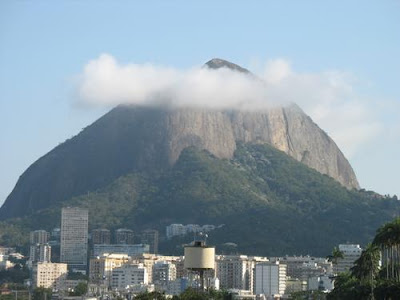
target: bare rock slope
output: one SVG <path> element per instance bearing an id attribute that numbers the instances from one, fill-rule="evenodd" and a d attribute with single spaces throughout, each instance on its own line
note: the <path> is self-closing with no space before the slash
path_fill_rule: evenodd
<path id="1" fill-rule="evenodd" d="M 166 127 L 168 132 L 167 145 L 169 161 L 172 164 L 177 160 L 182 150 L 187 147 L 193 146 L 207 150 L 219 158 L 232 158 L 238 142 L 251 143 L 268 143 L 299 161 L 314 169 L 335 179 L 348 188 L 355 188 L 359 187 L 354 171 L 347 160 L 331 138 L 323 131 L 296 105 L 282 108 L 276 108 L 263 112 L 224 111 L 183 109 L 170 111 L 165 117 Z"/>

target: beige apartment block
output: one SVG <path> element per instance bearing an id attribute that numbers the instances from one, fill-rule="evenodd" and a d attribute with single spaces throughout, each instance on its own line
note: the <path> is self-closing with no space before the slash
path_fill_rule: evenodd
<path id="1" fill-rule="evenodd" d="M 39 287 L 50 288 L 54 290 L 59 290 L 63 285 L 67 275 L 67 264 L 63 263 L 38 262 L 33 271 L 33 283 L 35 287 Z"/>

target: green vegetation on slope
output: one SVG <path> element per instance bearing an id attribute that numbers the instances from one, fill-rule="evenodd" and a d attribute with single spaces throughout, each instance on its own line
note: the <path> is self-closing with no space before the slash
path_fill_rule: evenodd
<path id="1" fill-rule="evenodd" d="M 393 218 L 400 210 L 400 203 L 394 198 L 385 198 L 371 192 L 348 190 L 331 178 L 309 168 L 268 145 L 239 144 L 233 160 L 218 159 L 207 152 L 192 148 L 185 149 L 174 166 L 169 169 L 150 173 L 145 171 L 133 173 L 119 178 L 104 188 L 72 198 L 61 204 L 65 206 L 75 205 L 89 208 L 91 228 L 104 227 L 108 228 L 127 227 L 136 230 L 147 228 L 156 228 L 163 234 L 166 225 L 173 223 L 226 224 L 210 234 L 210 241 L 222 249 L 222 244 L 229 242 L 238 244 L 237 251 L 242 253 L 266 255 L 307 254 L 326 256 L 335 245 L 345 242 L 351 242 L 365 244 L 372 240 L 375 229 L 385 222 Z M 43 228 L 48 229 L 59 225 L 61 203 L 56 203 L 52 207 L 42 210 L 22 219 L 8 221 L 5 226 L 18 226 L 33 229 Z M 176 244 L 190 241 L 191 237 L 184 237 L 165 242 L 160 245 L 163 252 L 181 254 L 182 248 L 176 248 Z"/>

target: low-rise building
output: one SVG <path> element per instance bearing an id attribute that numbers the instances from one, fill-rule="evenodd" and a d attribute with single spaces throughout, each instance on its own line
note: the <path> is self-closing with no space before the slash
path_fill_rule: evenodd
<path id="1" fill-rule="evenodd" d="M 247 300 L 256 299 L 256 295 L 254 295 L 251 291 L 245 290 L 233 289 L 229 289 L 228 292 L 232 295 L 232 299 L 237 300 Z"/>
<path id="2" fill-rule="evenodd" d="M 149 245 L 149 253 L 156 254 L 158 254 L 159 233 L 157 230 L 151 229 L 147 229 L 141 232 L 141 243 Z"/>
<path id="3" fill-rule="evenodd" d="M 291 293 L 305 291 L 307 290 L 307 281 L 304 281 L 297 278 L 293 278 L 287 277 L 286 282 L 286 287 L 285 294 L 290 295 Z"/>
<path id="4" fill-rule="evenodd" d="M 149 282 L 152 283 L 153 281 L 153 267 L 155 263 L 159 261 L 163 261 L 170 262 L 175 265 L 177 274 L 177 278 L 181 277 L 181 274 L 186 274 L 182 271 L 183 265 L 183 257 L 179 256 L 168 256 L 158 255 L 145 253 L 143 254 L 137 255 L 132 257 L 132 262 L 135 263 L 141 263 L 146 268 Z"/>
<path id="5" fill-rule="evenodd" d="M 39 244 L 39 243 L 30 246 L 30 255 L 29 260 L 30 264 L 32 264 L 38 262 L 51 262 L 51 247 L 48 243 L 44 244 Z"/>
<path id="6" fill-rule="evenodd" d="M 87 280 L 68 279 L 67 279 L 65 279 L 61 284 L 59 288 L 60 291 L 70 292 L 74 291 L 74 290 L 79 283 L 87 283 Z"/>
<path id="7" fill-rule="evenodd" d="M 353 266 L 355 261 L 360 257 L 362 252 L 362 248 L 357 244 L 341 244 L 339 245 L 339 249 L 343 254 L 343 258 L 338 258 L 336 267 L 337 273 L 345 272 L 349 271 L 352 266 Z"/>
<path id="8" fill-rule="evenodd" d="M 148 253 L 149 251 L 149 245 L 141 244 L 97 244 L 93 245 L 93 255 L 94 257 L 101 256 L 105 254 L 116 253 L 121 254 L 125 254 L 129 256 L 132 256 L 144 253 Z"/>
<path id="9" fill-rule="evenodd" d="M 168 288 L 166 292 L 167 294 L 172 295 L 178 295 L 185 291 L 189 286 L 189 282 L 188 278 L 178 278 L 174 280 L 169 282 L 168 284 Z"/>
<path id="10" fill-rule="evenodd" d="M 130 289 L 128 288 L 132 286 L 145 285 L 149 284 L 146 268 L 144 268 L 143 264 L 126 264 L 112 270 L 112 278 L 111 285 L 112 289 L 123 290 Z"/>
<path id="11" fill-rule="evenodd" d="M 115 243 L 118 244 L 122 244 L 133 245 L 134 243 L 134 233 L 132 230 L 124 228 L 120 228 L 115 231 Z"/>
<path id="12" fill-rule="evenodd" d="M 186 234 L 186 227 L 182 224 L 170 224 L 170 225 L 166 227 L 166 235 L 168 239 L 169 239 L 175 236 L 181 236 Z"/>
<path id="13" fill-rule="evenodd" d="M 130 260 L 129 256 L 125 254 L 104 254 L 101 256 L 90 259 L 89 270 L 89 279 L 91 283 L 102 284 L 106 285 L 107 287 L 111 287 L 111 275 L 114 268 L 120 267 L 125 264 Z"/>
<path id="14" fill-rule="evenodd" d="M 111 242 L 111 234 L 110 230 L 106 229 L 93 229 L 91 233 L 91 240 L 92 244 L 110 244 Z"/>
<path id="15" fill-rule="evenodd" d="M 176 279 L 176 267 L 172 262 L 168 261 L 157 261 L 153 266 L 152 282 L 156 285 L 167 287 L 168 283 Z"/>
<path id="16" fill-rule="evenodd" d="M 182 236 L 191 233 L 208 232 L 213 230 L 217 227 L 215 225 L 211 225 L 207 224 L 202 226 L 197 224 L 189 224 L 185 225 L 181 224 L 171 224 L 166 227 L 166 235 L 168 239 L 169 239 L 175 236 Z M 222 227 L 223 225 L 218 226 L 218 227 Z"/>
<path id="17" fill-rule="evenodd" d="M 334 284 L 333 277 L 326 275 L 322 275 L 320 276 L 310 277 L 308 280 L 308 290 L 314 290 L 325 291 L 329 292 L 330 291 L 334 288 Z"/>
<path id="18" fill-rule="evenodd" d="M 14 267 L 15 264 L 8 260 L 9 256 L 7 255 L 2 255 L 1 253 L 0 258 L 0 270 L 4 270 L 4 269 L 6 270 L 10 268 Z"/>
<path id="19" fill-rule="evenodd" d="M 318 257 L 304 256 L 286 256 L 284 257 L 270 258 L 271 261 L 278 261 L 283 264 L 287 264 L 287 275 L 292 278 L 297 278 L 303 281 L 307 281 L 309 277 L 332 273 L 332 263 L 325 258 Z"/>
<path id="20" fill-rule="evenodd" d="M 220 284 L 221 288 L 226 289 L 249 290 L 247 291 L 253 292 L 253 270 L 256 264 L 263 262 L 268 262 L 268 259 L 265 257 L 255 257 L 243 255 L 216 255 L 216 269 L 215 276 L 220 280 Z"/>
<path id="21" fill-rule="evenodd" d="M 63 263 L 38 262 L 34 267 L 33 272 L 33 287 L 39 287 L 50 288 L 54 290 L 60 290 L 63 286 L 66 279 L 67 273 L 67 264 Z"/>

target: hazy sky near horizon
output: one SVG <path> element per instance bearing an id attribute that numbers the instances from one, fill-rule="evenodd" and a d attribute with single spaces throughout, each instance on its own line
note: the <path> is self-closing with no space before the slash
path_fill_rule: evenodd
<path id="1" fill-rule="evenodd" d="M 144 101 L 153 94 L 174 87 L 173 92 L 185 100 L 194 83 L 201 88 L 192 100 L 202 104 L 202 97 L 215 93 L 213 82 L 235 84 L 234 95 L 245 95 L 252 86 L 231 76 L 215 77 L 211 83 L 208 76 L 198 68 L 212 57 L 223 58 L 247 68 L 268 83 L 268 90 L 258 90 L 254 97 L 258 99 L 265 93 L 268 99 L 281 103 L 292 101 L 298 103 L 313 120 L 335 140 L 351 163 L 362 187 L 384 194 L 400 194 L 399 174 L 400 118 L 400 1 L 197 1 L 21 1 L 4 1 L 0 2 L 0 204 L 6 199 L 22 173 L 35 161 L 60 143 L 71 137 L 105 113 L 121 99 L 140 99 Z M 222 91 L 218 99 L 225 105 L 231 100 L 230 94 Z M 147 89 L 132 89 L 131 83 L 138 83 Z M 151 81 L 163 82 L 155 89 Z M 242 101 L 239 96 L 235 103 Z"/>

